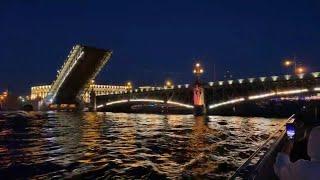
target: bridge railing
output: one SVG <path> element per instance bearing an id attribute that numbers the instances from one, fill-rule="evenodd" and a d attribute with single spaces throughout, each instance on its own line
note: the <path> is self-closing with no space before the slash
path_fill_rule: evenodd
<path id="1" fill-rule="evenodd" d="M 49 97 L 51 101 L 55 98 L 57 92 L 63 83 L 65 79 L 72 70 L 75 65 L 77 61 L 83 54 L 82 50 L 83 48 L 79 45 L 75 45 L 69 54 L 67 59 L 63 65 L 59 71 L 58 69 L 57 79 L 53 82 L 50 90 L 48 94 L 48 98 Z"/>
<path id="2" fill-rule="evenodd" d="M 259 83 L 278 82 L 289 81 L 304 80 L 309 79 L 320 78 L 320 72 L 310 72 L 312 73 L 300 74 L 294 75 L 290 74 L 278 76 L 271 76 L 255 77 L 249 78 L 235 79 L 231 79 L 220 81 L 214 81 L 208 82 L 208 84 L 207 85 L 211 87 L 214 86 L 234 85 L 239 84 L 248 84 Z"/>

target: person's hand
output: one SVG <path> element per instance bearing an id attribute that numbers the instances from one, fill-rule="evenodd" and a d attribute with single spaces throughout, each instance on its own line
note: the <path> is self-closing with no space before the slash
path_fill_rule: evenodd
<path id="1" fill-rule="evenodd" d="M 291 151 L 293 147 L 293 141 L 289 140 L 287 141 L 286 141 L 283 147 L 282 152 L 288 154 L 286 155 L 290 155 Z"/>

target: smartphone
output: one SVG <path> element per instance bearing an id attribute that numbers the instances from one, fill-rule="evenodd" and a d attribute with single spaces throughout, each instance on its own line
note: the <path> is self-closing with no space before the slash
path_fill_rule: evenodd
<path id="1" fill-rule="evenodd" d="M 286 126 L 286 133 L 289 139 L 293 139 L 295 134 L 295 127 L 293 123 L 287 123 Z"/>

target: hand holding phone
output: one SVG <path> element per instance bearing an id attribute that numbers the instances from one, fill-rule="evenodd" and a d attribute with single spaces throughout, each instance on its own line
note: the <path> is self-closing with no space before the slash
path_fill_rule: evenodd
<path id="1" fill-rule="evenodd" d="M 295 127 L 293 123 L 287 123 L 286 126 L 286 132 L 288 139 L 293 139 L 295 134 Z"/>

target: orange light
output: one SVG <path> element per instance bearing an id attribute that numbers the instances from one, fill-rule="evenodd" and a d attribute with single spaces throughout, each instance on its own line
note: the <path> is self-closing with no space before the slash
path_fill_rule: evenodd
<path id="1" fill-rule="evenodd" d="M 299 74 L 301 74 L 305 72 L 305 68 L 301 67 L 300 67 L 296 69 L 296 72 Z"/>

